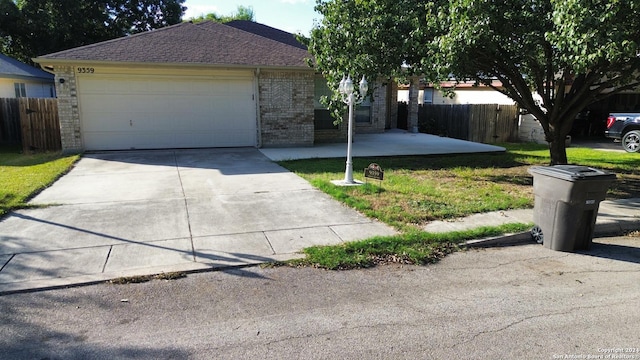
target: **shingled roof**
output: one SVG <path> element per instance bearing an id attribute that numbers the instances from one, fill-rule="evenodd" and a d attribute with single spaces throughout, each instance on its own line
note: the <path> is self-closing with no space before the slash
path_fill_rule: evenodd
<path id="1" fill-rule="evenodd" d="M 259 23 L 246 20 L 235 20 L 225 23 L 226 25 L 264 37 L 292 46 L 307 50 L 307 47 L 299 42 L 294 34 Z"/>
<path id="2" fill-rule="evenodd" d="M 0 77 L 4 78 L 21 79 L 33 79 L 49 81 L 53 81 L 54 75 L 34 67 L 0 53 Z"/>
<path id="3" fill-rule="evenodd" d="M 195 24 L 187 22 L 138 34 L 67 50 L 38 57 L 33 60 L 46 66 L 48 62 L 73 62 L 84 61 L 138 63 L 171 64 L 194 64 L 224 66 L 294 68 L 308 68 L 304 59 L 311 57 L 305 49 L 294 46 L 230 26 L 213 22 Z"/>

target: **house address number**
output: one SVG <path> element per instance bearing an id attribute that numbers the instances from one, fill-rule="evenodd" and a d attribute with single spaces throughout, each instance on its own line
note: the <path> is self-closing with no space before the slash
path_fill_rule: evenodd
<path id="1" fill-rule="evenodd" d="M 376 179 L 382 181 L 384 177 L 384 172 L 382 168 L 377 164 L 375 163 L 371 163 L 368 167 L 364 169 L 364 176 L 368 178 L 371 178 Z"/>
<path id="2" fill-rule="evenodd" d="M 77 70 L 78 73 L 92 74 L 95 73 L 95 69 L 91 67 L 78 67 Z"/>

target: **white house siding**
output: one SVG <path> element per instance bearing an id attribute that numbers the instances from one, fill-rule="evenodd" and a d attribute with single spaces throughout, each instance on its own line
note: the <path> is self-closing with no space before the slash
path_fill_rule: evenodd
<path id="1" fill-rule="evenodd" d="M 445 96 L 443 92 L 432 88 L 428 88 L 425 90 L 420 90 L 419 93 L 418 103 L 423 105 L 425 96 L 425 91 L 432 92 L 432 104 L 490 104 L 513 105 L 514 101 L 503 94 L 494 90 L 488 89 L 484 90 L 476 89 L 462 89 L 455 91 L 456 95 L 452 98 Z M 398 90 L 398 102 L 409 102 L 409 90 Z"/>
<path id="2" fill-rule="evenodd" d="M 14 82 L 16 82 L 12 79 L 0 79 L 0 98 L 14 98 L 15 96 Z"/>
<path id="3" fill-rule="evenodd" d="M 55 97 L 54 84 L 53 82 L 45 83 L 24 79 L 2 78 L 0 80 L 0 98 L 16 98 L 15 87 L 15 83 L 20 83 L 25 84 L 26 97 L 39 98 L 48 98 Z"/>

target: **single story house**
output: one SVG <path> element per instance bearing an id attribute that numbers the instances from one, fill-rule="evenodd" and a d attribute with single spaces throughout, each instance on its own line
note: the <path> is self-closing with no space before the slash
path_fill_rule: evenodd
<path id="1" fill-rule="evenodd" d="M 55 75 L 63 151 L 215 147 L 260 147 L 311 146 L 318 141 L 346 141 L 346 126 L 335 126 L 327 118 L 328 111 L 319 105 L 319 98 L 328 91 L 325 80 L 306 63 L 311 56 L 292 34 L 260 24 L 244 21 L 236 21 L 225 24 L 211 22 L 193 23 L 187 22 L 151 31 L 41 56 L 33 60 Z M 374 89 L 374 101 L 361 108 L 357 132 L 382 132 L 389 123 L 390 104 L 395 104 L 395 96 L 390 96 L 386 85 L 381 84 Z"/>
<path id="2" fill-rule="evenodd" d="M 22 97 L 41 98 L 51 98 L 55 97 L 54 75 L 37 68 L 21 62 L 3 54 L 0 54 L 0 98 L 18 98 Z"/>

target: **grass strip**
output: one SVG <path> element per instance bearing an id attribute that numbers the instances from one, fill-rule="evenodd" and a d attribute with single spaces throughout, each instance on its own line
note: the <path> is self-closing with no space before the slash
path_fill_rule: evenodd
<path id="1" fill-rule="evenodd" d="M 274 263 L 275 266 L 310 267 L 332 270 L 345 270 L 359 268 L 367 268 L 387 263 L 393 263 L 423 265 L 437 262 L 445 256 L 460 249 L 460 244 L 464 241 L 491 237 L 528 230 L 533 225 L 517 223 L 498 226 L 487 226 L 470 230 L 441 233 L 430 233 L 418 231 L 393 236 L 375 237 L 364 240 L 329 246 L 315 246 L 304 249 L 305 258 L 297 259 Z"/>

